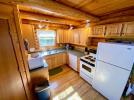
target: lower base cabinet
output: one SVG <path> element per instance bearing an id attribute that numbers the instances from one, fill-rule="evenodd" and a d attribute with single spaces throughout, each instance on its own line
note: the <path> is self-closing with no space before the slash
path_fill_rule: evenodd
<path id="1" fill-rule="evenodd" d="M 80 61 L 80 58 L 75 55 L 74 55 L 70 53 L 57 53 L 59 54 L 49 55 L 44 58 L 46 61 L 48 65 L 48 68 L 49 70 L 66 64 L 68 65 L 74 70 L 79 72 L 80 68 L 79 70 L 80 66 L 80 63 L 79 65 Z"/>
<path id="2" fill-rule="evenodd" d="M 48 68 L 49 70 L 60 66 L 66 64 L 66 55 L 68 54 L 64 53 L 57 53 L 59 54 L 50 55 L 45 57 L 45 59 L 48 65 Z"/>

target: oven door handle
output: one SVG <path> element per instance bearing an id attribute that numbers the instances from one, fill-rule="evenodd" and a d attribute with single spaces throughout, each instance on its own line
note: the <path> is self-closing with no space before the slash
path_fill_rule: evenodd
<path id="1" fill-rule="evenodd" d="M 89 62 L 82 59 L 80 59 L 80 61 L 84 61 L 83 62 L 88 64 L 92 66 L 92 67 L 96 67 L 94 66 L 96 65 Z"/>

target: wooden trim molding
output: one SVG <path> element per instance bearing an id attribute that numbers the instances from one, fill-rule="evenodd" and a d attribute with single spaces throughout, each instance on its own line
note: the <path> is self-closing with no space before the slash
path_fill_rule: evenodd
<path id="1" fill-rule="evenodd" d="M 28 100 L 31 100 L 31 90 L 30 92 L 31 86 L 31 80 L 30 76 L 29 69 L 27 61 L 27 58 L 25 52 L 23 40 L 22 35 L 21 26 L 20 28 L 21 21 L 19 15 L 19 13 L 18 6 L 14 6 L 14 18 L 17 31 L 16 31 L 18 39 L 19 47 L 22 59 L 21 62 L 23 62 L 24 70 L 22 71 L 20 71 L 22 76 L 22 80 L 23 80 L 26 93 Z M 25 78 L 27 79 L 24 79 Z"/>

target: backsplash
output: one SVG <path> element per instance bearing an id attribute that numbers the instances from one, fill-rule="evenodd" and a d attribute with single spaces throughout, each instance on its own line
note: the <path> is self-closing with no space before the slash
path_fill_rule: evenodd
<path id="1" fill-rule="evenodd" d="M 85 47 L 75 46 L 74 45 L 74 49 L 79 51 L 84 52 L 85 51 Z"/>

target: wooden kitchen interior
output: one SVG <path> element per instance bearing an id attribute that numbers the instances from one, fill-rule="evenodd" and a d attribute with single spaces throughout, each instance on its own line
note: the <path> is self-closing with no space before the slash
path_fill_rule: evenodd
<path id="1" fill-rule="evenodd" d="M 99 42 L 119 42 L 124 41 L 129 43 L 134 41 L 134 0 L 5 0 L 1 0 L 0 5 L 1 9 L 0 10 L 0 50 L 0 100 L 40 100 L 37 95 L 41 92 L 35 93 L 35 88 L 43 82 L 48 81 L 50 89 L 50 99 L 55 100 L 95 100 L 106 100 L 107 98 L 97 91 L 86 81 L 80 77 L 80 57 L 84 56 L 85 48 L 96 50 Z M 48 66 L 43 68 L 29 69 L 29 55 L 33 54 L 33 56 L 42 55 L 46 55 L 43 58 Z M 47 39 L 51 37 L 52 41 L 46 42 L 49 44 L 41 44 L 41 36 L 47 36 L 40 33 L 43 32 L 50 32 L 53 36 L 50 35 Z M 50 73 L 53 69 L 60 68 L 61 72 L 54 75 L 50 75 Z M 131 93 L 130 95 L 121 97 L 122 100 L 133 100 L 133 96 Z M 131 75 L 130 79 L 131 83 L 134 83 L 134 75 Z M 70 50 L 65 50 L 69 46 Z M 27 45 L 30 48 L 26 48 Z"/>

